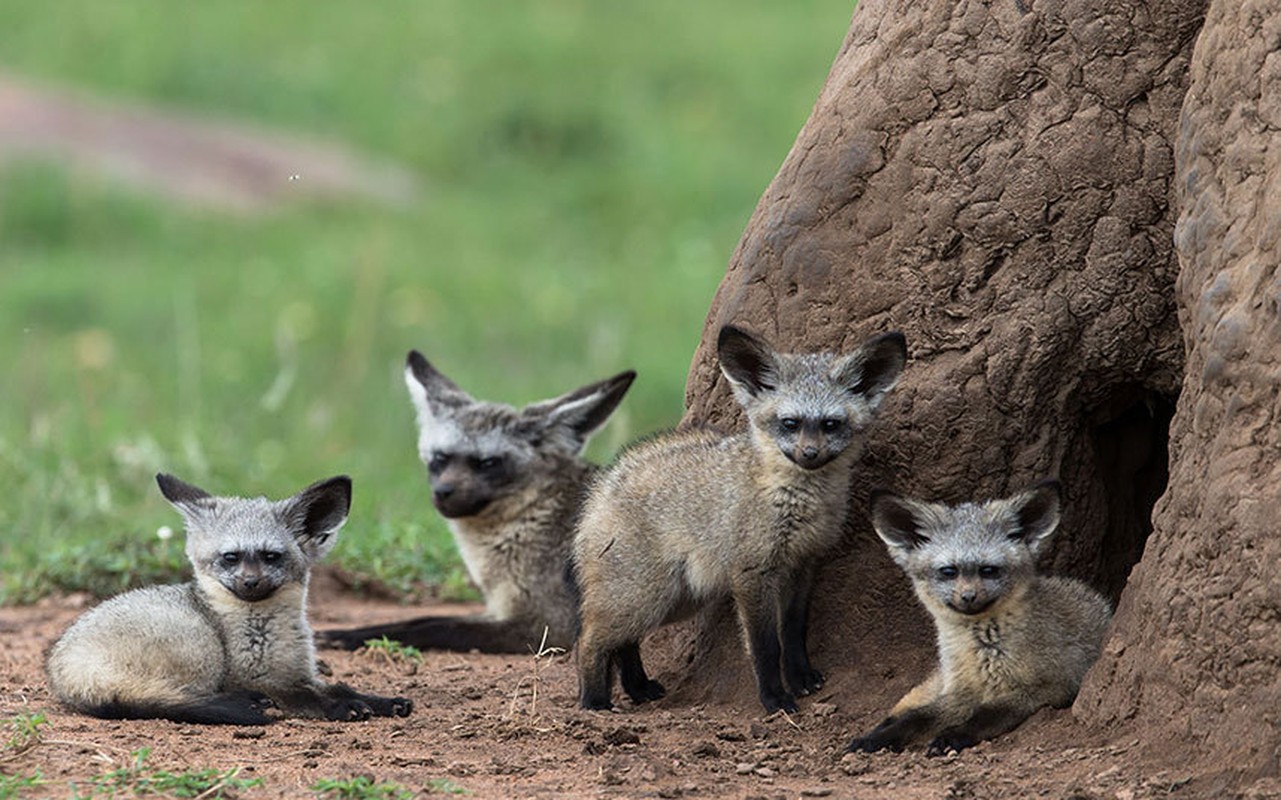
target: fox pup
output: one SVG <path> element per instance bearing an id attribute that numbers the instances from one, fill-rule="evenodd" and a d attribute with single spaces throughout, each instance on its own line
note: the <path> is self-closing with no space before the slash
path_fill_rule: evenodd
<path id="1" fill-rule="evenodd" d="M 186 551 L 196 575 L 190 583 L 142 588 L 114 597 L 82 615 L 50 649 L 46 666 L 52 693 L 71 709 L 94 716 L 115 719 L 159 718 L 188 723 L 263 725 L 275 720 L 265 710 L 274 707 L 288 715 L 335 720 L 359 720 L 376 716 L 405 716 L 413 709 L 411 700 L 361 694 L 342 684 L 324 684 L 316 676 L 314 648 L 305 610 L 309 568 L 331 549 L 350 507 L 351 480 L 344 476 L 318 482 L 285 501 L 215 497 L 168 474 L 156 475 L 161 492 L 184 516 L 187 534 Z"/>
<path id="2" fill-rule="evenodd" d="M 748 429 L 731 437 L 707 430 L 676 431 L 635 446 L 595 483 L 586 501 L 573 549 L 582 600 L 582 631 L 577 649 L 581 705 L 589 710 L 611 707 L 612 666 L 618 665 L 623 690 L 637 703 L 663 696 L 663 687 L 645 675 L 638 643 L 647 632 L 731 595 L 755 671 L 760 700 L 767 711 L 798 709 L 793 695 L 806 695 L 820 688 L 824 678 L 810 663 L 805 646 L 806 622 L 816 558 L 840 540 L 853 464 L 861 450 L 865 430 L 886 393 L 895 385 L 906 361 L 905 337 L 897 331 L 876 337 L 849 354 L 780 354 L 751 333 L 726 325 L 717 337 L 720 365 L 748 419 Z"/>
<path id="3" fill-rule="evenodd" d="M 1037 575 L 1035 562 L 1059 523 L 1061 489 L 1057 481 L 1049 480 L 1009 498 L 952 507 L 899 497 L 886 492 L 874 493 L 871 506 L 872 523 L 897 564 L 908 574 L 918 597 L 935 620 L 940 664 L 928 679 L 905 695 L 878 726 L 849 745 L 851 751 L 899 750 L 916 740 L 928 741 L 928 755 L 960 750 L 1013 729 L 1043 706 L 1065 707 L 1075 698 L 1084 674 L 1098 657 L 1112 610 L 1104 597 L 1078 580 Z"/>
<path id="4" fill-rule="evenodd" d="M 409 352 L 404 377 L 417 413 L 420 455 L 427 468 L 434 506 L 446 518 L 471 577 L 486 598 L 486 612 L 477 616 L 429 616 L 384 625 L 320 632 L 319 641 L 324 645 L 355 649 L 369 639 L 386 636 L 413 647 L 516 654 L 538 648 L 546 630 L 548 646 L 572 648 L 578 629 L 577 595 L 569 569 L 570 542 L 587 481 L 597 468 L 579 456 L 590 436 L 606 422 L 632 383 L 636 373 L 629 371 L 519 410 L 502 404 L 475 401 L 435 368 L 417 351 Z"/>

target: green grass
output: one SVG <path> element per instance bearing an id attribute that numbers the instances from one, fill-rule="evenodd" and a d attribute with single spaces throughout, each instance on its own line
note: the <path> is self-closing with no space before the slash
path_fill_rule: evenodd
<path id="1" fill-rule="evenodd" d="M 394 782 L 377 782 L 366 776 L 360 776 L 348 779 L 321 779 L 311 786 L 311 790 L 317 793 L 317 796 L 326 800 L 412 800 L 414 792 Z"/>
<path id="2" fill-rule="evenodd" d="M 387 208 L 358 200 L 309 202 L 252 218 L 185 209 L 56 163 L 20 163 L 0 168 L 0 364 L 5 368 L 0 427 L 0 602 L 28 601 L 51 591 L 85 588 L 99 595 L 182 572 L 181 537 L 161 541 L 154 531 L 180 522 L 155 491 L 152 474 L 166 469 L 213 492 L 284 496 L 321 477 L 346 472 L 355 480 L 355 504 L 333 560 L 397 587 L 460 582 L 459 562 L 429 504 L 400 369 L 412 346 L 476 396 L 516 403 L 538 400 L 631 367 L 640 377 L 590 454 L 604 460 L 625 440 L 677 422 L 685 378 L 710 299 L 749 215 L 804 120 L 843 37 L 853 5 L 846 0 L 601 3 L 597 1 L 320 3 L 75 0 L 40 4 L 0 0 L 0 69 L 36 80 L 332 140 L 413 170 L 423 191 L 409 207 Z"/>
<path id="3" fill-rule="evenodd" d="M 400 661 L 413 664 L 420 664 L 423 658 L 421 650 L 384 636 L 378 639 L 369 639 L 364 642 L 365 650 L 370 654 L 376 654 L 390 661 Z"/>
<path id="4" fill-rule="evenodd" d="M 0 770 L 0 800 L 16 800 L 24 797 L 28 797 L 36 790 L 47 783 L 38 770 L 33 775 L 9 775 Z"/>
<path id="5" fill-rule="evenodd" d="M 89 786 L 72 786 L 76 798 L 116 797 L 122 795 L 138 796 L 155 795 L 184 798 L 218 798 L 238 796 L 246 789 L 263 785 L 262 780 L 237 778 L 238 768 L 223 770 L 213 769 L 189 770 L 179 773 L 148 767 L 145 762 L 150 755 L 150 748 L 142 748 L 132 754 L 133 761 L 129 766 L 110 771 L 93 779 Z"/>
<path id="6" fill-rule="evenodd" d="M 42 727 L 48 722 L 45 714 L 38 712 L 17 713 L 4 722 L 8 737 L 0 751 L 5 755 L 19 754 L 37 745 L 42 739 Z"/>

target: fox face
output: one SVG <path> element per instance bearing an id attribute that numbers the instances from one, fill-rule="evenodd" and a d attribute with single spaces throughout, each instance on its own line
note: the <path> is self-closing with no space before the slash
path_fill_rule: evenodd
<path id="1" fill-rule="evenodd" d="M 284 586 L 304 583 L 310 567 L 333 547 L 338 529 L 344 524 L 350 507 L 351 481 L 344 476 L 322 481 L 283 501 L 216 497 L 171 475 L 159 474 L 156 479 L 163 495 L 181 512 L 186 523 L 186 551 L 199 581 L 207 590 L 217 587 L 239 600 L 252 603 L 268 599 Z"/>
<path id="2" fill-rule="evenodd" d="M 1028 490 L 1003 499 L 950 506 L 904 498 L 881 490 L 872 494 L 871 515 L 875 531 L 886 544 L 893 559 L 910 576 L 918 595 L 931 612 L 975 616 L 997 608 L 1002 601 L 1016 596 L 1035 576 L 1037 558 L 1057 527 L 1060 518 L 1061 486 L 1056 480 L 1047 480 Z"/>
<path id="3" fill-rule="evenodd" d="M 555 398 L 518 409 L 506 405 L 475 400 L 437 370 L 417 351 L 408 353 L 404 378 L 417 414 L 419 430 L 418 453 L 427 468 L 434 507 L 448 519 L 476 517 L 503 505 L 506 499 L 522 497 L 547 476 L 554 475 L 566 460 L 576 458 L 592 434 L 608 420 L 636 376 L 631 370 Z"/>
<path id="4" fill-rule="evenodd" d="M 902 333 L 892 332 L 875 337 L 850 354 L 779 354 L 754 335 L 733 326 L 723 327 L 718 338 L 718 353 L 723 374 L 727 377 L 759 443 L 777 448 L 788 460 L 803 469 L 816 471 L 848 450 L 870 422 L 884 395 L 896 384 L 906 362 L 906 343 Z"/>

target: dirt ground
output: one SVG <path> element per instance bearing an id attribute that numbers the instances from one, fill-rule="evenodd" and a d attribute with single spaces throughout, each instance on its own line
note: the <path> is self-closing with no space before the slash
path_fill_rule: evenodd
<path id="1" fill-rule="evenodd" d="M 240 777 L 260 777 L 265 785 L 238 793 L 247 798 L 312 797 L 316 781 L 366 775 L 426 794 L 457 786 L 474 797 L 847 798 L 960 799 L 1041 797 L 1080 800 L 1211 797 L 1281 797 L 1281 782 L 1266 778 L 1242 792 L 1226 790 L 1218 779 L 1190 766 L 1189 754 L 1171 751 L 1155 762 L 1139 740 L 1092 741 L 1066 711 L 1045 711 L 1005 738 L 944 759 L 919 754 L 842 754 L 849 739 L 878 720 L 843 710 L 826 691 L 804 702 L 798 715 L 763 717 L 759 706 L 687 704 L 677 695 L 649 705 L 603 714 L 578 710 L 573 658 L 429 653 L 416 669 L 369 653 L 322 652 L 336 677 L 366 691 L 409 696 L 417 705 L 410 717 L 347 724 L 289 719 L 264 728 L 202 727 L 159 721 L 103 721 L 71 714 L 53 705 L 41 668 L 42 652 L 84 606 L 72 597 L 23 608 L 0 608 L 0 718 L 43 710 L 48 719 L 41 743 L 24 751 L 0 750 L 0 773 L 26 776 L 38 770 L 47 782 L 30 796 L 67 797 L 95 776 L 131 764 L 133 750 L 152 747 L 148 767 L 173 770 L 240 767 Z M 324 590 L 313 597 L 312 618 L 316 627 L 391 620 L 412 612 L 399 605 Z M 657 677 L 672 686 L 680 678 L 659 666 Z M 896 697 L 888 693 L 874 705 L 888 707 Z"/>

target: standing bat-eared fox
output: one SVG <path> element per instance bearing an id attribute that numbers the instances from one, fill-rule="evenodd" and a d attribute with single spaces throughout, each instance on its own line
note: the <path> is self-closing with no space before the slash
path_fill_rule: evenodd
<path id="1" fill-rule="evenodd" d="M 720 366 L 748 420 L 748 429 L 732 436 L 701 429 L 672 432 L 634 446 L 594 483 L 585 503 L 573 549 L 582 602 L 582 629 L 577 649 L 581 706 L 590 709 L 610 708 L 613 667 L 617 666 L 624 692 L 636 703 L 662 697 L 663 687 L 644 673 L 639 641 L 649 632 L 725 597 L 732 597 L 756 677 L 760 701 L 767 711 L 797 709 L 795 698 L 820 689 L 824 676 L 809 663 L 805 640 L 810 592 L 817 559 L 839 542 L 846 514 L 852 467 L 862 449 L 866 429 L 886 393 L 895 385 L 906 362 L 905 337 L 896 331 L 878 336 L 849 353 L 783 354 L 738 327 L 725 326 L 717 337 Z"/>

